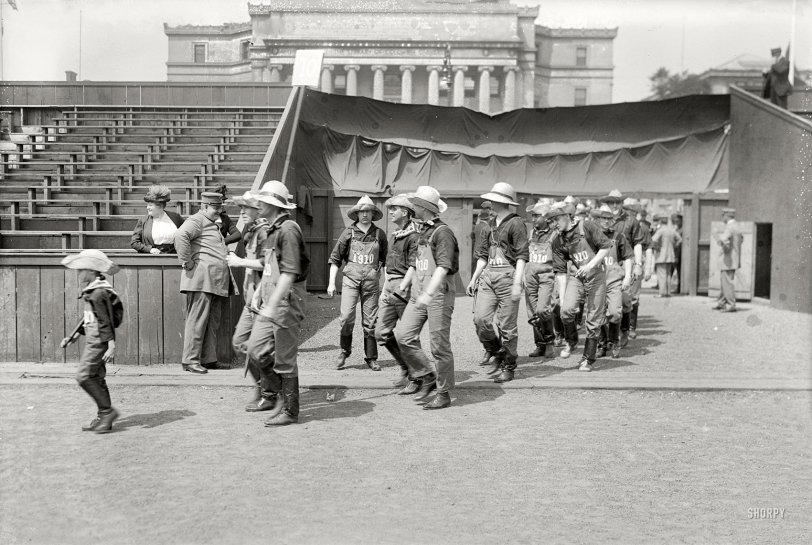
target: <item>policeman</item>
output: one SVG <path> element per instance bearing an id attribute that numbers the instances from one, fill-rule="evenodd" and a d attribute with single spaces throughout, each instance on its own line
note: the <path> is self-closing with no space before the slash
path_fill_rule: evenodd
<path id="1" fill-rule="evenodd" d="M 392 241 L 387 256 L 385 268 L 385 283 L 380 297 L 375 334 L 377 342 L 387 348 L 401 368 L 401 377 L 394 383 L 394 387 L 403 387 L 409 384 L 408 368 L 403 360 L 394 332 L 395 325 L 402 316 L 411 294 L 411 286 L 415 273 L 415 262 L 417 250 L 417 228 L 413 220 L 415 210 L 408 198 L 408 194 L 401 194 L 388 199 L 385 204 L 392 220 L 397 229 L 392 235 Z M 414 383 L 411 388 L 417 388 L 418 384 Z"/>
<path id="2" fill-rule="evenodd" d="M 525 265 L 528 259 L 528 245 L 527 230 L 521 217 L 511 211 L 509 207 L 518 205 L 513 187 L 505 182 L 497 182 L 491 191 L 480 196 L 492 202 L 495 216 L 495 225 L 488 238 L 476 249 L 477 265 L 466 291 L 472 297 L 476 291 L 474 324 L 480 341 L 488 352 L 496 357 L 496 362 L 487 374 L 494 375 L 501 372 L 494 382 L 507 382 L 513 379 L 517 360 L 518 334 L 517 319 Z"/>
<path id="3" fill-rule="evenodd" d="M 417 219 L 422 221 L 415 262 L 416 274 L 410 301 L 395 331 L 402 356 L 409 369 L 411 378 L 420 385 L 415 401 L 427 401 L 432 392 L 436 390 L 436 396 L 423 407 L 428 410 L 445 408 L 451 405 L 450 391 L 455 387 L 453 352 L 450 343 L 450 330 L 455 301 L 455 284 L 453 276 L 459 270 L 459 248 L 457 240 L 451 228 L 439 219 L 439 215 L 447 208 L 436 189 L 421 185 L 409 199 L 414 207 Z M 436 373 L 432 371 L 428 358 L 421 348 L 420 332 L 428 321 L 431 353 L 435 361 Z M 414 391 L 409 384 L 400 394 L 408 394 Z"/>
<path id="4" fill-rule="evenodd" d="M 554 311 L 553 300 L 555 289 L 555 276 L 552 266 L 552 255 L 551 244 L 557 232 L 549 227 L 549 223 L 545 215 L 550 209 L 549 205 L 542 200 L 527 209 L 530 214 L 533 227 L 529 241 L 529 260 L 525 267 L 524 276 L 524 285 L 527 310 L 529 321 L 533 327 L 533 333 L 536 349 L 528 355 L 532 357 L 552 357 L 552 351 L 547 349 L 553 344 L 555 336 L 553 319 Z"/>
<path id="5" fill-rule="evenodd" d="M 612 358 L 618 358 L 620 353 L 619 337 L 620 333 L 620 322 L 622 315 L 622 294 L 628 290 L 631 284 L 633 251 L 622 232 L 616 232 L 613 228 L 614 216 L 610 208 L 604 204 L 600 208 L 592 210 L 591 215 L 598 223 L 607 237 L 611 239 L 612 245 L 608 254 L 604 259 L 604 264 L 606 271 L 606 322 L 601 330 L 601 337 L 597 357 L 603 357 L 610 351 Z"/>
<path id="6" fill-rule="evenodd" d="M 251 305 L 258 310 L 247 345 L 247 356 L 257 362 L 264 396 L 272 397 L 274 405 L 265 423 L 266 426 L 286 425 L 298 422 L 299 408 L 299 387 L 297 358 L 301 323 L 305 315 L 305 281 L 309 271 L 310 261 L 305 248 L 302 230 L 287 211 L 297 208 L 285 185 L 278 181 L 273 180 L 265 183 L 255 197 L 260 203 L 260 215 L 269 221 L 270 226 L 264 246 L 264 267 L 259 289 L 255 291 Z"/>
<path id="7" fill-rule="evenodd" d="M 226 258 L 230 268 L 245 268 L 243 291 L 245 304 L 232 336 L 232 344 L 236 352 L 246 359 L 247 352 L 247 342 L 250 336 L 257 308 L 252 307 L 253 296 L 260 283 L 263 267 L 262 262 L 265 250 L 264 245 L 270 226 L 268 220 L 259 216 L 259 202 L 250 191 L 246 191 L 242 196 L 234 197 L 232 201 L 240 206 L 240 218 L 243 222 L 244 228 L 242 235 L 245 249 L 245 257 L 241 258 L 231 251 Z M 273 408 L 275 400 L 261 395 L 260 372 L 256 362 L 248 358 L 246 362 L 247 369 L 257 387 L 254 398 L 246 405 L 245 410 L 251 412 L 269 410 Z"/>
<path id="8" fill-rule="evenodd" d="M 332 296 L 336 293 L 335 283 L 339 268 L 344 264 L 340 312 L 340 353 L 336 365 L 336 369 L 343 369 L 347 358 L 352 352 L 352 338 L 356 315 L 356 308 L 360 300 L 364 338 L 365 364 L 374 371 L 382 370 L 377 362 L 378 352 L 375 337 L 375 325 L 380 294 L 380 284 L 379 273 L 387 258 L 388 244 L 385 232 L 371 222 L 382 219 L 383 215 L 368 195 L 364 195 L 346 214 L 353 222 L 339 237 L 329 259 L 330 273 L 327 294 Z"/>
<path id="9" fill-rule="evenodd" d="M 578 343 L 578 333 L 576 319 L 579 306 L 583 300 L 587 339 L 585 343 L 583 356 L 578 364 L 581 371 L 591 371 L 595 361 L 601 326 L 605 323 L 606 280 L 603 262 L 612 243 L 601 231 L 600 227 L 594 222 L 581 220 L 574 217 L 575 211 L 571 205 L 553 207 L 546 216 L 556 221 L 556 228 L 559 234 L 552 243 L 553 255 L 553 265 L 561 299 L 561 312 L 567 343 L 561 353 L 561 357 L 567 358 Z M 578 269 L 569 277 L 567 273 L 568 260 Z"/>

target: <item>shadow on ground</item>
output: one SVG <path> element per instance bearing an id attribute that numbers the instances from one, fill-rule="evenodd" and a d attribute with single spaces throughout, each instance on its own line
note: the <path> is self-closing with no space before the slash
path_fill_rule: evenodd
<path id="1" fill-rule="evenodd" d="M 374 410 L 375 404 L 369 400 L 390 395 L 392 393 L 379 394 L 360 399 L 346 399 L 346 389 L 335 388 L 337 389 L 328 389 L 310 390 L 302 394 L 300 398 L 300 422 L 306 422 L 358 417 L 370 413 Z"/>
<path id="2" fill-rule="evenodd" d="M 117 431 L 128 428 L 133 427 L 152 428 L 182 420 L 188 417 L 196 416 L 195 412 L 188 410 L 165 410 L 156 413 L 131 415 L 118 420 L 114 426 Z"/>

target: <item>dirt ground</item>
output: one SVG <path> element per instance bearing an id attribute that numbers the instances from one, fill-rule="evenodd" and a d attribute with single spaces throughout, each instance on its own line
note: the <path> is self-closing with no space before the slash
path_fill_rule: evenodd
<path id="1" fill-rule="evenodd" d="M 598 543 L 810 543 L 812 484 L 810 401 L 808 392 L 674 392 L 546 390 L 457 390 L 453 407 L 437 412 L 421 411 L 411 400 L 378 390 L 305 391 L 300 425 L 277 429 L 264 428 L 262 415 L 242 411 L 247 389 L 203 386 L 159 387 L 118 386 L 111 380 L 112 398 L 123 414 L 114 434 L 100 435 L 78 431 L 92 415 L 91 401 L 75 385 L 3 385 L 0 405 L 0 543 L 68 544 L 111 543 L 305 543 Z"/>

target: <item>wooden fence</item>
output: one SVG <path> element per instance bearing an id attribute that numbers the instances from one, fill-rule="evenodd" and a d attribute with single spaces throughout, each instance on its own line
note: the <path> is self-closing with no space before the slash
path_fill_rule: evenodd
<path id="1" fill-rule="evenodd" d="M 77 273 L 60 265 L 62 255 L 17 253 L 0 255 L 0 361 L 37 362 L 77 362 L 82 348 L 81 341 L 63 350 L 59 345 L 62 339 L 69 334 L 81 317 L 83 302 L 78 298 Z M 116 360 L 119 364 L 140 365 L 180 363 L 182 353 L 185 304 L 185 297 L 178 292 L 181 272 L 176 256 L 147 256 L 124 251 L 120 253 L 109 253 L 110 258 L 120 265 L 121 271 L 110 280 L 122 299 L 125 308 L 124 321 L 117 331 Z M 234 296 L 227 300 L 223 299 L 222 319 L 218 337 L 219 362 L 232 362 L 231 336 L 243 306 L 242 296 Z M 241 288 L 242 272 L 235 269 L 235 277 Z"/>

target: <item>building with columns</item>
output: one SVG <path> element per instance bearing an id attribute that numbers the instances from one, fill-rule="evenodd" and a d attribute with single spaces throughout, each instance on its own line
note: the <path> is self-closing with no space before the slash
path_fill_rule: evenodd
<path id="1" fill-rule="evenodd" d="M 216 26 L 164 26 L 169 42 L 168 81 L 225 81 L 284 82 L 290 79 L 297 49 L 325 49 L 320 90 L 333 93 L 365 96 L 394 102 L 460 106 L 491 114 L 526 107 L 611 103 L 612 73 L 612 45 L 617 29 L 552 29 L 535 25 L 539 8 L 517 6 L 506 0 L 277 0 L 269 4 L 247 4 L 251 22 Z"/>

